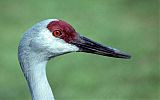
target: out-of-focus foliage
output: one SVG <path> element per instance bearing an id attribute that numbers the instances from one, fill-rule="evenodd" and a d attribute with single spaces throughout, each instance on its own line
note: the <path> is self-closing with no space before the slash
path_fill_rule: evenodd
<path id="1" fill-rule="evenodd" d="M 158 0 L 33 0 L 0 0 L 0 100 L 32 100 L 25 80 L 17 60 L 17 47 L 23 32 L 39 21 L 50 18 L 57 18 L 65 20 L 75 27 L 76 30 L 82 34 L 101 43 L 126 51 L 132 55 L 132 59 L 128 60 L 117 59 L 88 54 L 78 53 L 73 53 L 61 56 L 51 60 L 47 66 L 47 75 L 55 96 L 57 100 L 160 100 L 160 72 L 158 64 L 158 58 L 159 54 L 158 45 L 158 20 L 160 16 L 158 16 Z"/>

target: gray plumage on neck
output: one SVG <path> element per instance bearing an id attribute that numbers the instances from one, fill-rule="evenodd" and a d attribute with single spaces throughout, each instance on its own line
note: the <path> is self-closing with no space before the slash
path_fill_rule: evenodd
<path id="1" fill-rule="evenodd" d="M 47 26 L 50 22 L 57 21 L 59 21 L 56 19 L 49 19 L 38 23 L 31 28 L 25 32 L 20 42 L 18 49 L 18 59 L 22 70 L 26 79 L 32 96 L 32 100 L 54 100 L 54 97 L 46 76 L 46 65 L 49 59 L 62 54 L 79 50 L 79 48 L 71 44 L 67 43 L 63 40 L 59 38 L 57 38 L 53 36 L 51 31 L 49 30 L 48 30 Z"/>
<path id="2" fill-rule="evenodd" d="M 21 66 L 23 72 L 26 79 L 32 96 L 32 100 L 54 100 L 54 96 L 53 95 L 46 76 L 46 65 L 48 61 L 48 56 L 50 56 L 49 52 L 42 49 L 41 49 L 42 47 L 40 46 L 42 43 L 36 43 L 35 38 L 36 36 L 36 39 L 39 38 L 43 39 L 42 38 L 40 34 L 40 31 L 44 31 L 47 29 L 43 28 L 52 20 L 46 20 L 37 24 L 30 29 L 26 32 L 25 33 L 20 42 L 18 50 L 18 54 L 19 62 Z M 39 40 L 39 42 L 43 41 L 41 40 Z"/>

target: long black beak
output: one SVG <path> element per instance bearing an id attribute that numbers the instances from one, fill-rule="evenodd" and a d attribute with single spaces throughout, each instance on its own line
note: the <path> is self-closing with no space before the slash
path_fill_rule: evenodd
<path id="1" fill-rule="evenodd" d="M 79 46 L 79 52 L 84 52 L 88 53 L 97 54 L 99 55 L 113 57 L 118 58 L 129 59 L 131 56 L 125 53 L 113 48 L 106 46 L 104 46 L 89 39 L 85 37 L 81 36 L 80 35 L 79 41 L 74 42 L 73 44 L 77 46 L 78 48 Z"/>

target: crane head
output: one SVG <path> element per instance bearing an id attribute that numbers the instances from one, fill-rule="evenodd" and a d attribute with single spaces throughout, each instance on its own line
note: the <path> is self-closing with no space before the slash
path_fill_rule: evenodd
<path id="1" fill-rule="evenodd" d="M 32 50 L 32 51 L 41 53 L 44 52 L 47 54 L 47 57 L 50 58 L 67 53 L 72 52 L 83 52 L 95 54 L 105 56 L 118 58 L 122 58 L 126 59 L 130 58 L 130 55 L 127 54 L 116 49 L 106 46 L 103 45 L 93 41 L 79 34 L 71 25 L 64 21 L 56 19 L 48 19 L 37 24 L 27 31 L 26 35 L 24 36 L 28 36 L 28 37 L 30 41 L 28 45 Z M 21 39 L 24 40 L 24 42 L 26 38 L 24 37 Z M 22 40 L 22 43 L 20 44 L 24 44 Z M 27 40 L 28 42 L 28 39 Z"/>
<path id="2" fill-rule="evenodd" d="M 57 21 L 51 21 L 47 26 L 48 29 L 55 38 L 59 38 L 60 39 L 66 43 L 71 44 L 71 46 L 75 47 L 75 51 L 82 52 L 90 53 L 106 56 L 120 58 L 129 58 L 131 57 L 127 54 L 116 49 L 106 46 L 104 46 L 89 39 L 83 36 L 82 36 L 77 32 L 75 30 L 71 25 L 64 21 L 60 20 L 55 20 Z M 70 52 L 70 51 L 71 50 L 67 51 Z"/>

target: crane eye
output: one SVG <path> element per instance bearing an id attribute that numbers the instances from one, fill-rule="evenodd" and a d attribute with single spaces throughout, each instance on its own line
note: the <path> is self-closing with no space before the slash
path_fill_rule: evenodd
<path id="1" fill-rule="evenodd" d="M 53 33 L 54 36 L 56 37 L 60 37 L 62 34 L 60 30 L 55 30 Z"/>

